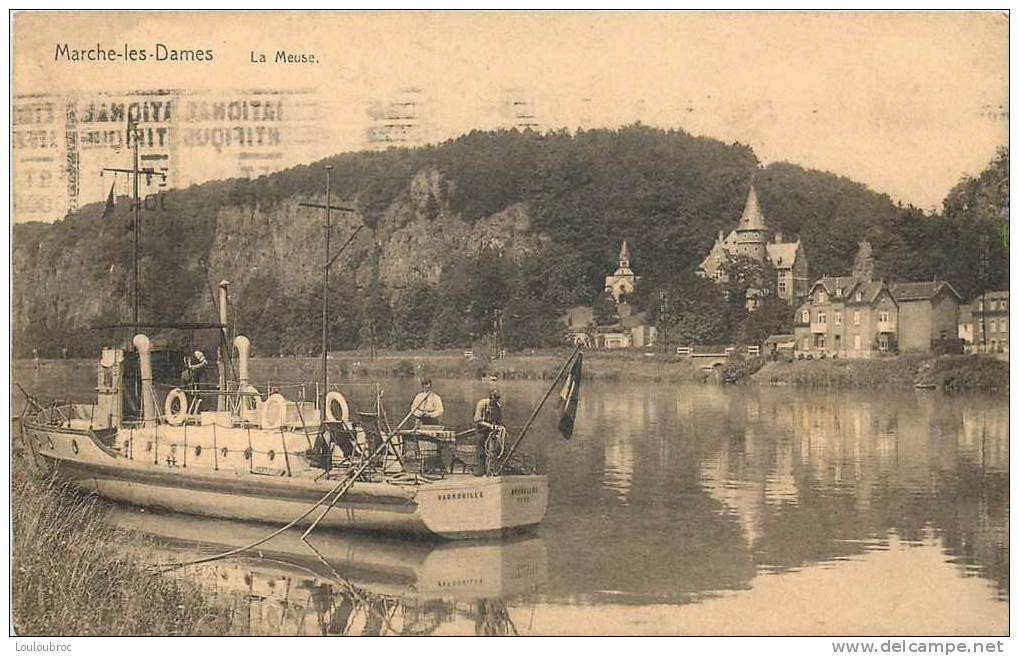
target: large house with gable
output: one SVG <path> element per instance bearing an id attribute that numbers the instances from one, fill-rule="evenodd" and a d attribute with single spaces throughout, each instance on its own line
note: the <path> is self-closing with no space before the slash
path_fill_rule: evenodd
<path id="1" fill-rule="evenodd" d="M 806 294 L 809 282 L 807 261 L 803 245 L 798 239 L 794 241 L 784 241 L 781 233 L 772 233 L 760 208 L 755 189 L 751 186 L 743 212 L 736 228 L 727 235 L 720 231 L 710 251 L 698 268 L 697 274 L 721 284 L 728 281 L 726 266 L 730 259 L 742 255 L 763 262 L 768 261 L 776 270 L 775 295 L 791 304 L 795 304 Z M 757 305 L 757 299 L 748 299 L 748 307 L 752 308 Z"/>
<path id="2" fill-rule="evenodd" d="M 930 352 L 937 341 L 955 338 L 957 330 L 960 297 L 947 281 L 900 282 L 892 283 L 874 279 L 874 270 L 869 243 L 862 242 L 851 276 L 823 277 L 815 282 L 793 316 L 797 353 L 814 357 L 841 357 L 864 358 L 890 352 Z"/>

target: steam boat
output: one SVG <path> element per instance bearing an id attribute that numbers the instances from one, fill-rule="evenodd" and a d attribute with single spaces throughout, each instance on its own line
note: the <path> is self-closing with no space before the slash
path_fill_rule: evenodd
<path id="1" fill-rule="evenodd" d="M 174 362 L 174 354 L 161 350 L 155 353 L 150 338 L 140 332 L 132 340 L 134 349 L 104 348 L 97 366 L 97 400 L 91 404 L 62 403 L 45 406 L 30 398 L 20 419 L 22 439 L 35 464 L 108 499 L 198 515 L 287 524 L 333 492 L 334 496 L 295 525 L 311 525 L 321 515 L 318 527 L 429 534 L 457 540 L 535 526 L 545 517 L 548 493 L 547 476 L 536 474 L 521 457 L 503 460 L 504 442 L 489 446 L 490 468 L 477 476 L 477 441 L 472 428 L 457 432 L 438 425 L 401 430 L 389 427 L 379 393 L 376 406 L 363 413 L 353 412 L 340 389 L 331 389 L 320 398 L 305 387 L 261 391 L 248 381 L 250 342 L 244 335 L 235 337 L 237 383 L 211 389 L 190 389 L 153 384 L 153 360 Z M 216 409 L 200 410 L 206 403 Z"/>

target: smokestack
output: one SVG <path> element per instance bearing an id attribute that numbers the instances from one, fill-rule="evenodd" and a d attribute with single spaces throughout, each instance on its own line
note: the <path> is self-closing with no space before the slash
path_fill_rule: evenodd
<path id="1" fill-rule="evenodd" d="M 230 285 L 229 281 L 223 279 L 219 284 L 219 313 L 220 323 L 227 324 L 228 320 L 227 311 L 228 293 L 228 289 Z"/>
<path id="2" fill-rule="evenodd" d="M 249 383 L 248 371 L 250 348 L 250 341 L 245 335 L 238 335 L 233 341 L 238 353 L 238 385 L 241 390 Z"/>
<path id="3" fill-rule="evenodd" d="M 156 410 L 153 392 L 151 358 L 151 344 L 149 338 L 143 334 L 136 334 L 132 342 L 138 351 L 139 357 L 143 414 L 143 426 L 151 426 L 155 424 Z"/>

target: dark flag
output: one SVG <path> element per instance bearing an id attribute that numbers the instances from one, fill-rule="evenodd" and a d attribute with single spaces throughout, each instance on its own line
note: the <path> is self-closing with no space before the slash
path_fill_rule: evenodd
<path id="1" fill-rule="evenodd" d="M 111 186 L 106 202 L 106 204 L 102 216 L 103 219 L 106 219 L 113 215 L 115 204 L 115 197 L 114 195 L 115 181 Z"/>
<path id="2" fill-rule="evenodd" d="M 559 415 L 558 430 L 566 440 L 572 438 L 579 399 L 580 386 L 582 375 L 582 364 L 583 354 L 578 352 L 561 390 L 559 396 Z"/>

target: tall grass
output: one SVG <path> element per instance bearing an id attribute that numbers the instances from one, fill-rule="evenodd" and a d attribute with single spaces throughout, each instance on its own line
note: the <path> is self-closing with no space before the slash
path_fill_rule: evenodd
<path id="1" fill-rule="evenodd" d="M 96 498 L 78 493 L 68 486 L 33 472 L 20 457 L 12 469 L 13 540 L 12 607 L 14 630 L 20 635 L 214 635 L 226 633 L 231 625 L 227 610 L 207 603 L 196 588 L 187 582 L 146 571 L 143 561 L 127 554 L 130 540 L 144 548 L 141 539 L 103 522 L 104 508 Z"/>

